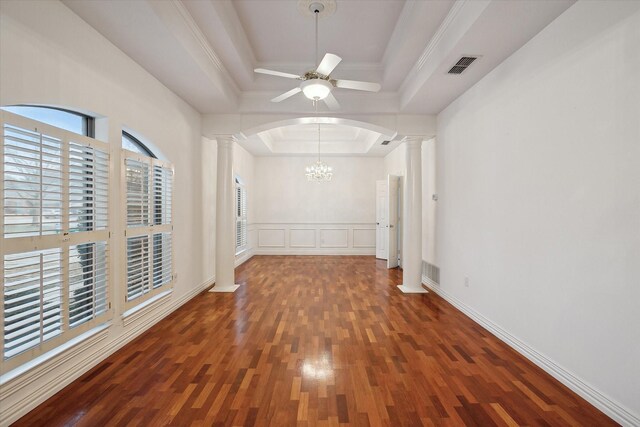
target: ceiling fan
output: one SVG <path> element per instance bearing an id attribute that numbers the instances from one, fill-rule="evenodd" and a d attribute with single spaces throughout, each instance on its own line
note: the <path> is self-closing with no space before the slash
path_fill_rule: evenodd
<path id="1" fill-rule="evenodd" d="M 315 102 L 323 100 L 331 110 L 338 110 L 340 107 L 338 102 L 331 92 L 335 88 L 353 89 L 362 91 L 377 92 L 381 89 L 380 84 L 376 83 L 350 80 L 334 79 L 330 76 L 333 71 L 342 60 L 339 56 L 327 52 L 315 70 L 308 71 L 302 75 L 298 75 L 277 71 L 260 68 L 255 68 L 253 72 L 292 79 L 303 80 L 299 86 L 272 99 L 271 102 L 280 102 L 300 92 L 302 92 L 308 98 Z M 324 9 L 323 3 L 319 2 L 313 2 L 309 5 L 309 9 L 315 16 L 315 42 L 316 64 L 318 57 L 318 19 L 319 15 Z"/>

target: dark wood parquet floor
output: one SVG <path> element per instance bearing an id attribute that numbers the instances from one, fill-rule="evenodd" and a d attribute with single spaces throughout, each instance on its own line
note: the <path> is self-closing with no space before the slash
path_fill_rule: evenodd
<path id="1" fill-rule="evenodd" d="M 386 269 L 384 262 L 368 257 L 257 257 L 236 269 L 237 282 L 244 284 L 233 294 L 203 293 L 18 421 L 17 426 L 49 425 L 230 426 L 379 426 L 459 426 L 466 425 L 597 426 L 616 425 L 610 419 L 515 352 L 435 294 L 402 294 L 395 286 L 401 282 L 401 271 Z"/>

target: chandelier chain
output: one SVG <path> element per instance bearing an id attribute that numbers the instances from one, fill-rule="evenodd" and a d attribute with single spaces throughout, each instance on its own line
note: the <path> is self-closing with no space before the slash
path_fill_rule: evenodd
<path id="1" fill-rule="evenodd" d="M 332 167 L 321 161 L 321 144 L 320 125 L 320 121 L 318 113 L 318 101 L 314 99 L 313 104 L 315 108 L 316 116 L 316 120 L 318 132 L 318 157 L 316 162 L 306 168 L 305 175 L 309 181 L 319 182 L 326 181 L 331 181 L 333 173 Z"/>

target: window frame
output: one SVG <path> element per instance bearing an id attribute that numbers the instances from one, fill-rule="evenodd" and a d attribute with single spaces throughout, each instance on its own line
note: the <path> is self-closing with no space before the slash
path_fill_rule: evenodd
<path id="1" fill-rule="evenodd" d="M 142 142 L 137 138 L 130 133 L 122 129 L 122 137 L 131 140 L 140 150 L 139 154 L 145 155 L 152 158 L 157 159 L 157 156 Z M 123 147 L 123 150 L 130 152 L 134 152 L 127 149 Z"/>
<path id="2" fill-rule="evenodd" d="M 38 109 L 60 111 L 71 115 L 78 116 L 83 120 L 82 131 L 80 134 L 90 138 L 95 138 L 95 118 L 86 114 L 64 108 L 41 105 L 25 104 L 15 104 L 2 107 L 4 111 L 14 114 L 51 126 L 55 127 L 54 125 L 34 119 L 28 116 L 13 112 L 6 109 L 6 108 L 17 107 L 40 108 Z M 69 132 L 76 133 L 65 129 L 61 129 Z"/>
<path id="3" fill-rule="evenodd" d="M 7 256 L 23 254 L 31 256 L 37 252 L 52 250 L 59 250 L 60 254 L 60 332 L 47 340 L 43 340 L 42 322 L 40 328 L 40 343 L 29 347 L 5 359 L 5 280 L 2 284 L 2 298 L 0 298 L 0 321 L 3 325 L 2 342 L 0 349 L 0 362 L 3 372 L 9 371 L 34 359 L 58 347 L 89 330 L 110 320 L 113 316 L 112 299 L 111 260 L 109 254 L 112 243 L 110 230 L 112 222 L 107 209 L 105 226 L 99 229 L 85 230 L 70 230 L 71 208 L 70 189 L 70 145 L 74 145 L 84 147 L 93 152 L 99 151 L 106 156 L 106 204 L 113 195 L 110 179 L 110 170 L 111 160 L 109 144 L 5 110 L 0 110 L 0 129 L 2 129 L 2 142 L 0 146 L 0 175 L 2 179 L 2 191 L 0 195 L 0 209 L 3 213 L 3 218 L 0 222 L 0 235 L 3 240 L 3 244 L 0 250 L 0 273 L 5 279 L 5 260 Z M 61 214 L 60 227 L 55 233 L 26 236 L 5 237 L 5 135 L 5 126 L 14 127 L 41 135 L 47 135 L 60 141 L 61 200 L 60 209 Z M 105 311 L 96 315 L 94 307 L 93 317 L 74 326 L 70 322 L 71 279 L 70 274 L 71 248 L 79 245 L 104 242 L 107 248 L 105 253 L 106 295 Z M 42 293 L 45 285 L 40 278 L 40 316 L 43 316 Z M 94 166 L 98 163 L 90 163 L 94 174 L 99 170 Z M 94 296 L 97 290 L 94 276 Z M 40 217 L 44 209 L 40 204 Z M 44 175 L 40 172 L 41 181 Z"/>

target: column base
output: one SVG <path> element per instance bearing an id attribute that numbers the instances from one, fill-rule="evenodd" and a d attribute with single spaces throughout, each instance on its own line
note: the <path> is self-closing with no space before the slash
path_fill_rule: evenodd
<path id="1" fill-rule="evenodd" d="M 421 284 L 420 288 L 412 287 L 410 287 L 406 285 L 399 285 L 397 286 L 403 293 L 410 294 L 421 294 L 428 293 L 428 292 Z"/>
<path id="2" fill-rule="evenodd" d="M 235 284 L 234 285 L 226 286 L 221 286 L 215 285 L 208 291 L 210 292 L 225 293 L 232 293 L 236 291 L 239 287 L 241 285 Z"/>

